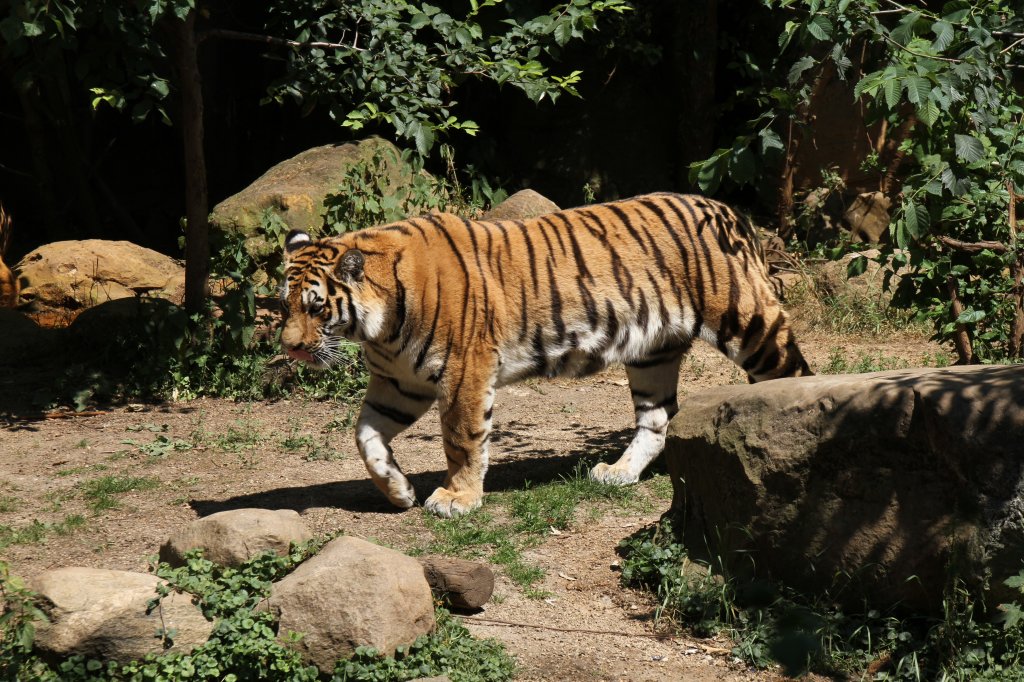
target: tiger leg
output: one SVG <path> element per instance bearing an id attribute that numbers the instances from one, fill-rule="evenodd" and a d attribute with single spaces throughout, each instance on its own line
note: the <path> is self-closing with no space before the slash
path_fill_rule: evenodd
<path id="1" fill-rule="evenodd" d="M 786 377 L 808 376 L 813 374 L 795 340 L 787 315 L 777 303 L 769 306 L 763 313 L 753 315 L 746 324 L 744 332 L 736 349 L 728 349 L 726 354 L 747 373 L 750 383 Z"/>
<path id="2" fill-rule="evenodd" d="M 684 347 L 660 352 L 647 359 L 625 364 L 635 411 L 637 429 L 632 441 L 618 461 L 611 465 L 599 463 L 590 471 L 590 478 L 601 482 L 622 485 L 638 482 L 641 472 L 663 451 L 669 421 L 677 411 L 677 394 L 679 370 L 682 360 L 689 348 L 688 343 Z"/>
<path id="3" fill-rule="evenodd" d="M 395 460 L 390 443 L 393 437 L 410 426 L 431 407 L 435 398 L 425 392 L 421 393 L 394 380 L 371 374 L 366 394 L 356 426 L 356 439 L 359 452 L 372 480 L 394 505 L 407 509 L 416 503 L 415 491 Z"/>
<path id="4" fill-rule="evenodd" d="M 467 370 L 453 396 L 443 390 L 439 404 L 443 445 L 448 465 L 448 472 L 443 487 L 438 487 L 423 505 L 426 509 L 440 516 L 451 517 L 467 513 L 482 505 L 484 476 L 488 467 L 489 445 L 495 389 L 495 374 L 490 371 L 482 371 L 474 376 Z"/>

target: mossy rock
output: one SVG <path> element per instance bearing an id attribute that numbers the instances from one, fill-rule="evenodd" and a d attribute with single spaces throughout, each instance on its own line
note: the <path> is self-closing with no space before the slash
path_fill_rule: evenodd
<path id="1" fill-rule="evenodd" d="M 326 197 L 336 193 L 354 165 L 370 161 L 378 154 L 384 159 L 389 189 L 394 192 L 411 184 L 417 172 L 402 160 L 402 153 L 395 145 L 377 136 L 354 143 L 324 145 L 307 150 L 272 167 L 246 188 L 216 205 L 210 217 L 211 237 L 216 241 L 220 235 L 239 233 L 246 237 L 246 250 L 255 257 L 266 256 L 281 248 L 276 239 L 269 241 L 260 229 L 268 211 L 279 217 L 289 229 L 301 229 L 317 235 L 322 227 Z"/>

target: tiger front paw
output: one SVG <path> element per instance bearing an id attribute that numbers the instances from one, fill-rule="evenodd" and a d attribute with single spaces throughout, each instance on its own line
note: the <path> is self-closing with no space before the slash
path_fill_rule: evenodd
<path id="1" fill-rule="evenodd" d="M 599 463 L 589 472 L 590 479 L 602 483 L 620 486 L 636 483 L 639 479 L 639 475 L 633 473 L 629 470 L 605 463 Z"/>
<path id="2" fill-rule="evenodd" d="M 482 492 L 453 492 L 439 486 L 430 497 L 424 502 L 424 508 L 441 517 L 454 517 L 468 513 L 480 507 L 482 503 Z"/>

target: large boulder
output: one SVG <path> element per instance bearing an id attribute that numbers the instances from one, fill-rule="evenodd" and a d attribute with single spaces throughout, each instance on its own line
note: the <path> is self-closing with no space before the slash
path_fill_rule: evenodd
<path id="1" fill-rule="evenodd" d="M 299 544 L 312 539 L 312 534 L 296 511 L 248 508 L 218 512 L 192 522 L 171 536 L 159 549 L 160 560 L 175 566 L 184 565 L 184 555 L 191 549 L 202 548 L 204 558 L 224 566 L 237 566 L 269 550 L 281 555 L 287 554 L 292 543 Z"/>
<path id="2" fill-rule="evenodd" d="M 854 242 L 879 243 L 889 228 L 891 201 L 884 193 L 876 191 L 859 194 L 853 199 L 843 215 L 843 221 L 850 232 Z"/>
<path id="3" fill-rule="evenodd" d="M 902 370 L 858 375 L 806 377 L 711 389 L 687 397 L 670 425 L 665 454 L 674 489 L 673 512 L 682 521 L 687 547 L 727 562 L 748 556 L 757 571 L 803 590 L 822 590 L 846 583 L 842 598 L 860 607 L 863 599 L 883 607 L 897 603 L 937 612 L 953 575 L 980 591 L 987 583 L 992 602 L 1014 597 L 1001 582 L 1019 571 L 1024 553 L 1024 366 L 975 366 L 957 368 Z"/>
<path id="4" fill-rule="evenodd" d="M 41 246 L 25 256 L 17 266 L 22 287 L 21 296 L 22 303 L 31 303 L 34 311 L 57 310 L 75 310 L 90 307 L 106 301 L 143 296 L 155 297 L 181 303 L 184 293 L 184 269 L 181 263 L 165 255 L 129 242 L 92 239 L 88 240 L 55 242 Z"/>
<path id="5" fill-rule="evenodd" d="M 37 577 L 30 586 L 41 597 L 41 608 L 49 619 L 49 623 L 37 623 L 35 645 L 40 652 L 57 657 L 79 654 L 91 658 L 124 662 L 141 659 L 146 655 L 173 652 L 187 653 L 207 640 L 213 626 L 192 603 L 191 595 L 173 593 L 162 599 L 157 608 L 150 608 L 150 601 L 157 597 L 156 587 L 162 580 L 149 574 L 101 569 L 69 567 L 49 571 Z"/>
<path id="6" fill-rule="evenodd" d="M 210 217 L 211 232 L 214 236 L 232 233 L 242 234 L 246 239 L 246 248 L 253 256 L 265 256 L 279 249 L 280 245 L 274 240 L 267 240 L 260 230 L 265 216 L 269 211 L 281 218 L 289 229 L 300 229 L 317 234 L 322 226 L 326 200 L 329 195 L 336 193 L 352 167 L 362 162 L 368 162 L 378 155 L 386 171 L 388 188 L 395 192 L 413 182 L 414 170 L 402 160 L 400 151 L 391 143 L 376 136 L 357 143 L 324 145 L 307 150 L 272 167 L 243 190 L 216 205 Z"/>
<path id="7" fill-rule="evenodd" d="M 534 190 L 523 189 L 510 196 L 506 200 L 495 206 L 481 216 L 481 220 L 521 220 L 535 217 L 559 211 L 559 206 Z"/>
<path id="8" fill-rule="evenodd" d="M 357 538 L 342 536 L 325 545 L 320 552 L 273 586 L 267 606 L 279 621 L 279 634 L 283 639 L 289 632 L 304 633 L 299 642 L 288 642 L 326 675 L 333 671 L 337 659 L 351 656 L 358 646 L 372 646 L 387 655 L 394 655 L 397 646 L 410 644 L 418 637 L 431 631 L 435 624 L 432 595 L 421 564 L 411 557 Z"/>

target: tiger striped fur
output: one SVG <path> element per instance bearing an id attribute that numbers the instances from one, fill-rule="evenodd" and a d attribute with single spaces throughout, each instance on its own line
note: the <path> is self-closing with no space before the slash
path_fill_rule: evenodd
<path id="1" fill-rule="evenodd" d="M 342 337 L 362 343 L 371 377 L 356 428 L 357 446 L 373 481 L 396 506 L 407 508 L 416 502 L 415 492 L 396 462 L 389 442 L 438 402 L 448 473 L 444 484 L 426 500 L 423 506 L 444 517 L 468 512 L 481 504 L 496 388 L 528 377 L 591 374 L 613 363 L 624 363 L 637 416 L 635 437 L 616 464 L 599 464 L 590 472 L 593 479 L 620 484 L 632 483 L 663 449 L 668 421 L 676 413 L 679 365 L 696 337 L 705 339 L 745 370 L 752 381 L 810 374 L 768 277 L 761 245 L 749 221 L 720 202 L 701 197 L 662 193 L 563 211 L 524 221 L 478 222 L 447 214 L 425 216 L 317 241 L 297 230 L 287 235 L 282 345 L 291 356 L 320 368 L 332 364 Z"/>

